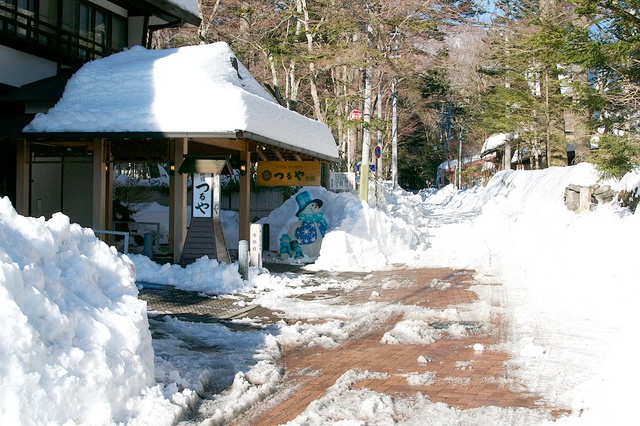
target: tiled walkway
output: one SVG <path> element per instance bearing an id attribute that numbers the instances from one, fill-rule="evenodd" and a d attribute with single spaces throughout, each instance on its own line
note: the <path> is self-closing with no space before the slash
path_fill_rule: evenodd
<path id="1" fill-rule="evenodd" d="M 216 322 L 244 316 L 248 312 L 254 309 L 255 305 L 240 306 L 236 304 L 237 300 L 225 298 L 201 295 L 195 292 L 180 290 L 168 285 L 157 285 L 145 283 L 137 283 L 140 287 L 139 298 L 146 301 L 150 312 L 157 315 L 172 315 L 185 321 L 202 322 Z"/>
<path id="2" fill-rule="evenodd" d="M 403 318 L 395 317 L 373 328 L 360 330 L 358 334 L 335 349 L 315 348 L 284 348 L 285 385 L 282 390 L 291 394 L 274 395 L 272 399 L 252 409 L 236 422 L 237 426 L 267 426 L 285 424 L 301 414 L 310 403 L 326 394 L 327 390 L 348 370 L 376 372 L 378 378 L 364 380 L 351 385 L 355 389 L 366 388 L 396 397 L 409 397 L 420 392 L 433 402 L 441 402 L 460 409 L 474 408 L 484 406 L 541 408 L 556 416 L 564 411 L 553 407 L 546 407 L 539 398 L 526 392 L 526 388 L 515 390 L 509 387 L 505 362 L 509 359 L 508 354 L 495 350 L 502 338 L 505 327 L 502 318 L 496 315 L 488 325 L 468 324 L 467 337 L 444 337 L 428 345 L 381 344 L 381 337 Z M 355 304 L 370 302 L 373 293 L 377 301 L 420 306 L 440 310 L 454 305 L 474 302 L 478 296 L 468 288 L 474 284 L 471 272 L 445 269 L 419 269 L 372 273 L 363 280 L 363 285 L 353 292 L 337 295 L 344 303 Z M 500 297 L 490 301 L 493 306 L 499 306 Z M 485 350 L 474 350 L 473 345 L 480 343 Z M 451 284 L 442 286 L 430 285 L 435 281 Z"/>

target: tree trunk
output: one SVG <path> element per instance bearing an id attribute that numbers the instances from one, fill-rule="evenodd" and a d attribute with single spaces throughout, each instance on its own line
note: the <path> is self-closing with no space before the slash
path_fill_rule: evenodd
<path id="1" fill-rule="evenodd" d="M 326 118 L 322 110 L 316 82 L 317 74 L 314 61 L 309 61 L 309 75 L 310 91 L 313 102 L 315 116 L 318 121 L 325 122 Z M 309 12 L 307 6 L 306 0 L 297 0 L 299 5 L 302 9 L 304 30 L 307 41 L 307 49 L 310 54 L 313 52 L 313 35 L 310 28 L 309 19 Z"/>
<path id="2" fill-rule="evenodd" d="M 207 42 L 208 38 L 212 20 L 213 21 L 219 7 L 220 0 L 216 0 L 216 1 L 209 15 L 208 19 L 203 20 L 200 27 L 198 31 L 200 39 Z"/>
<path id="3" fill-rule="evenodd" d="M 567 166 L 567 160 L 566 139 L 564 133 L 564 125 L 563 120 L 553 116 L 550 110 L 551 106 L 550 99 L 550 88 L 551 78 L 549 70 L 545 69 L 545 98 L 546 130 L 547 154 L 548 167 L 559 166 Z M 557 82 L 558 75 L 553 77 Z"/>

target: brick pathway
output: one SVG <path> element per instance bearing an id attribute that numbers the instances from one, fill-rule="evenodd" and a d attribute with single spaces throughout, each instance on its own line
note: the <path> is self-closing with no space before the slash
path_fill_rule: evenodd
<path id="1" fill-rule="evenodd" d="M 366 388 L 395 397 L 410 397 L 420 392 L 433 402 L 441 402 L 460 409 L 474 408 L 484 406 L 539 408 L 547 409 L 554 416 L 567 411 L 545 406 L 538 397 L 526 393 L 525 389 L 519 392 L 509 388 L 505 363 L 509 358 L 507 354 L 493 349 L 501 342 L 505 326 L 500 316 L 492 317 L 490 326 L 469 329 L 466 337 L 450 338 L 444 333 L 442 338 L 428 345 L 381 344 L 381 337 L 403 318 L 396 316 L 373 328 L 363 330 L 335 349 L 317 348 L 284 348 L 285 385 L 280 395 L 276 394 L 268 401 L 252 409 L 234 423 L 238 426 L 269 426 L 287 423 L 302 413 L 311 402 L 324 396 L 329 388 L 348 370 L 376 372 L 378 377 L 354 383 L 352 389 Z M 354 304 L 370 302 L 373 293 L 377 301 L 419 306 L 441 310 L 453 305 L 473 302 L 478 296 L 468 288 L 474 284 L 471 272 L 446 269 L 419 269 L 372 273 L 363 280 L 364 285 L 349 293 L 338 295 L 345 303 Z M 475 343 L 483 344 L 485 350 L 477 351 L 472 348 Z M 435 280 L 451 284 L 447 286 L 430 285 Z M 499 307 L 499 296 L 489 302 Z"/>

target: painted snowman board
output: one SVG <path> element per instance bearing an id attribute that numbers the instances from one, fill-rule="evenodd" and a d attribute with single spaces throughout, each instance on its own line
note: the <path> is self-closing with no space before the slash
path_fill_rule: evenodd
<path id="1" fill-rule="evenodd" d="M 328 224 L 320 210 L 324 202 L 319 199 L 312 199 L 309 192 L 304 191 L 297 194 L 296 199 L 299 208 L 296 214 L 298 220 L 291 225 L 288 232 L 280 238 L 281 246 L 280 254 L 292 256 L 296 258 L 303 257 L 303 255 L 310 257 L 319 257 L 322 240 L 328 228 Z M 291 250 L 286 250 L 286 242 L 290 244 Z"/>

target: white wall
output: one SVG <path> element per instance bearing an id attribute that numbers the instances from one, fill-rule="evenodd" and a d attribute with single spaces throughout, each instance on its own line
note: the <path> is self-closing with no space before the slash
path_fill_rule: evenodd
<path id="1" fill-rule="evenodd" d="M 93 191 L 91 170 L 93 164 L 87 160 L 91 157 L 80 157 L 63 159 L 59 158 L 40 158 L 41 163 L 35 162 L 31 164 L 32 181 L 31 192 L 31 210 L 30 215 L 36 217 L 43 216 L 49 220 L 52 214 L 61 211 L 70 218 L 72 222 L 88 227 L 92 227 L 92 201 Z"/>
<path id="2" fill-rule="evenodd" d="M 26 84 L 50 77 L 55 76 L 57 72 L 57 63 L 44 59 L 4 46 L 0 45 L 0 83 L 16 87 L 20 87 Z"/>
<path id="3" fill-rule="evenodd" d="M 130 48 L 137 45 L 141 45 L 144 33 L 144 17 L 140 16 L 136 16 L 128 18 L 128 47 Z"/>
<path id="4" fill-rule="evenodd" d="M 30 215 L 36 217 L 44 216 L 46 219 L 50 219 L 53 213 L 61 211 L 61 207 L 62 199 L 61 195 L 62 187 L 62 163 L 47 163 L 37 164 L 33 163 L 31 170 L 32 185 L 31 188 L 31 208 Z M 57 158 L 49 158 L 50 161 L 61 160 Z"/>

